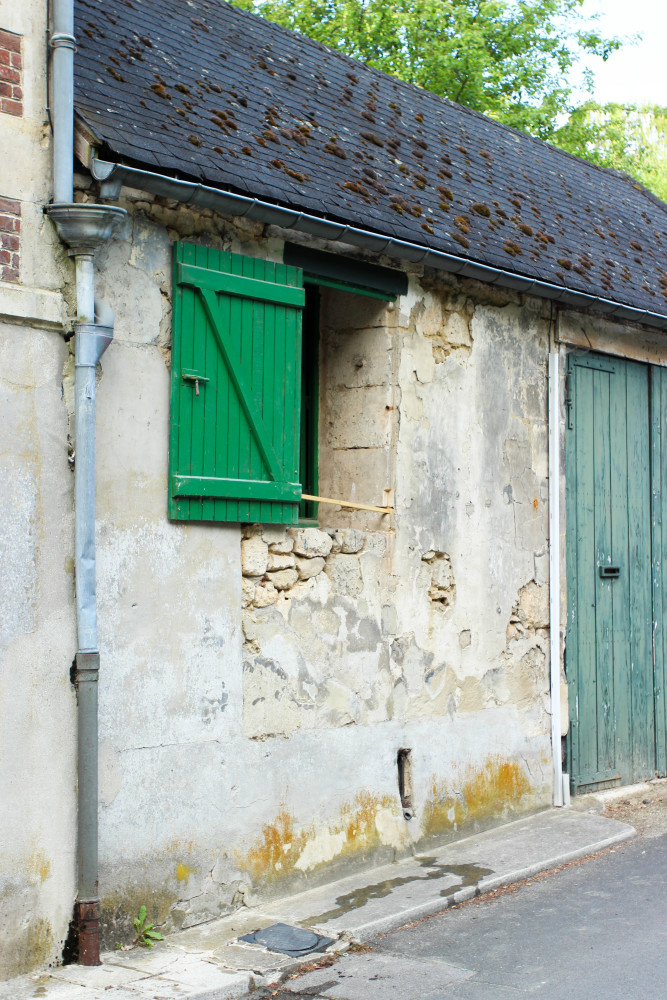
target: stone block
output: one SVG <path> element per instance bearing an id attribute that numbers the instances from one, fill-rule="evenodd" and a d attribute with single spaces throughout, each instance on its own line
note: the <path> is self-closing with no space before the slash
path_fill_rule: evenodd
<path id="1" fill-rule="evenodd" d="M 336 419 L 331 419 L 326 428 L 326 445 L 336 449 L 385 448 L 390 444 L 394 400 L 392 386 L 372 386 L 365 388 L 355 388 L 339 390 L 334 396 L 335 404 L 331 409 Z"/>
<path id="2" fill-rule="evenodd" d="M 275 553 L 287 554 L 293 552 L 294 540 L 290 537 L 286 535 L 279 541 L 271 542 L 269 545 L 269 551 Z"/>
<path id="3" fill-rule="evenodd" d="M 293 554 L 289 553 L 283 554 L 269 550 L 267 570 L 271 572 L 294 568 L 295 564 L 295 558 Z"/>
<path id="4" fill-rule="evenodd" d="M 299 575 L 296 569 L 291 568 L 280 570 L 275 572 L 267 573 L 267 576 L 270 582 L 278 591 L 287 590 L 297 582 Z"/>
<path id="5" fill-rule="evenodd" d="M 278 590 L 270 583 L 266 584 L 258 584 L 255 589 L 254 600 L 253 602 L 256 608 L 262 608 L 267 607 L 276 602 L 278 598 L 279 594 Z"/>
<path id="6" fill-rule="evenodd" d="M 341 551 L 342 542 L 342 538 L 341 533 L 337 530 L 333 528 L 328 528 L 326 529 L 332 540 L 332 546 L 331 551 L 334 555 Z"/>
<path id="7" fill-rule="evenodd" d="M 321 557 L 306 558 L 296 556 L 296 565 L 300 580 L 308 580 L 322 572 L 325 566 L 325 560 Z"/>
<path id="8" fill-rule="evenodd" d="M 383 448 L 371 449 L 331 450 L 321 447 L 319 460 L 320 490 L 321 495 L 358 503 L 382 506 L 384 502 L 384 490 L 388 483 L 389 472 L 387 451 Z M 346 526 L 376 531 L 388 526 L 391 519 L 385 515 L 360 510 L 344 511 L 332 505 L 321 504 L 319 510 L 319 523 L 339 530 Z"/>
<path id="9" fill-rule="evenodd" d="M 242 580 L 242 606 L 247 607 L 254 602 L 255 589 L 257 581 L 251 578 L 244 578 Z"/>
<path id="10" fill-rule="evenodd" d="M 341 538 L 341 552 L 347 554 L 352 554 L 360 552 L 364 546 L 364 533 L 354 528 L 342 529 L 337 533 Z"/>
<path id="11" fill-rule="evenodd" d="M 263 525 L 261 532 L 263 539 L 268 544 L 270 552 L 287 553 L 292 551 L 293 543 L 292 539 L 287 535 L 286 528 L 281 525 Z"/>
<path id="12" fill-rule="evenodd" d="M 326 573 L 337 593 L 344 596 L 356 597 L 361 593 L 363 586 L 360 564 L 357 556 L 350 554 L 341 554 L 330 557 L 326 565 Z"/>
<path id="13" fill-rule="evenodd" d="M 241 547 L 241 562 L 243 574 L 247 576 L 262 576 L 266 571 L 268 563 L 268 546 L 264 540 L 258 535 L 242 540 Z"/>
<path id="14" fill-rule="evenodd" d="M 296 555 L 310 557 L 325 557 L 330 553 L 332 546 L 332 539 L 326 532 L 316 528 L 306 528 L 304 529 L 290 529 L 290 534 L 294 541 L 294 551 Z"/>
<path id="15" fill-rule="evenodd" d="M 338 329 L 326 332 L 323 343 L 324 370 L 326 374 L 326 392 L 336 392 L 338 387 L 355 388 L 391 384 L 393 377 L 392 338 L 384 328 L 373 328 L 345 335 Z"/>

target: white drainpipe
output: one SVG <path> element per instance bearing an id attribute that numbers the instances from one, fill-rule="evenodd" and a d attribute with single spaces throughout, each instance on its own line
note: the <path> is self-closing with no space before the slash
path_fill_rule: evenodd
<path id="1" fill-rule="evenodd" d="M 550 683 L 551 705 L 551 733 L 553 776 L 553 806 L 563 806 L 563 784 L 561 746 L 560 658 L 560 596 L 561 584 L 560 561 L 560 412 L 559 389 L 559 354 L 553 351 L 549 356 L 548 378 L 549 466 L 549 583 L 550 605 Z"/>

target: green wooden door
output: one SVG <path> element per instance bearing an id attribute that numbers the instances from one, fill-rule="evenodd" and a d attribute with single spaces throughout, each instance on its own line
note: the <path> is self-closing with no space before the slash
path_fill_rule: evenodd
<path id="1" fill-rule="evenodd" d="M 569 764 L 574 790 L 638 781 L 654 775 L 656 766 L 653 636 L 650 367 L 644 365 L 590 354 L 568 358 L 567 514 L 568 621 L 566 655 L 570 708 Z"/>

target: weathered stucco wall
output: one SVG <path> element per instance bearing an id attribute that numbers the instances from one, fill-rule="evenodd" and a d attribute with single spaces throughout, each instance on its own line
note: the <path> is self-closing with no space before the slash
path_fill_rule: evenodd
<path id="1" fill-rule="evenodd" d="M 251 899 L 287 891 L 368 860 L 394 857 L 432 839 L 441 839 L 549 804 L 549 751 L 546 558 L 546 326 L 538 305 L 508 296 L 486 301 L 481 288 L 413 274 L 409 294 L 394 306 L 333 291 L 323 297 L 320 421 L 320 492 L 379 505 L 394 497 L 397 511 L 390 516 L 321 508 L 320 528 L 169 524 L 166 519 L 172 239 L 187 238 L 280 260 L 282 234 L 159 203 L 130 199 L 127 229 L 98 254 L 98 292 L 115 307 L 116 335 L 99 368 L 97 505 L 101 653 L 101 881 L 107 941 L 118 936 L 142 901 L 168 926 L 187 926 Z M 410 748 L 413 819 L 405 821 L 398 793 L 396 752 Z"/>
<path id="2" fill-rule="evenodd" d="M 70 351 L 64 341 L 63 250 L 42 210 L 50 189 L 50 139 L 44 115 L 45 7 L 44 0 L 1 1 L 0 29 L 11 32 L 20 62 L 22 107 L 0 115 L 0 198 L 17 204 L 19 273 L 0 282 L 0 632 L 0 980 L 29 970 L 61 956 L 74 901 L 76 707 L 69 674 L 75 648 L 73 597 L 73 477 L 68 462 L 68 420 L 62 393 L 63 371 Z"/>
<path id="3" fill-rule="evenodd" d="M 546 328 L 540 306 L 435 275 L 411 273 L 409 294 L 393 305 L 331 290 L 323 294 L 321 315 L 320 493 L 364 503 L 396 505 L 392 516 L 321 506 L 319 528 L 170 524 L 166 519 L 171 321 L 171 241 L 186 238 L 280 261 L 282 233 L 125 195 L 129 222 L 97 256 L 98 294 L 113 304 L 116 335 L 97 370 L 97 523 L 100 650 L 100 878 L 105 943 L 121 940 L 142 902 L 167 929 L 198 923 L 255 899 L 284 892 L 549 804 L 546 535 Z M 2 329 L 2 409 L 11 432 L 3 438 L 6 588 L 1 689 L 5 717 L 13 721 L 3 732 L 4 842 L 12 876 L 3 882 L 3 918 L 8 948 L 3 975 L 59 958 L 74 897 L 76 717 L 69 670 L 76 646 L 73 614 L 72 479 L 67 446 L 73 418 L 73 343 L 62 338 L 72 289 L 71 264 L 42 217 L 22 238 L 35 270 L 24 273 L 21 295 L 32 289 L 32 311 Z M 405 820 L 398 792 L 397 753 L 410 749 L 411 819 Z M 81 177 L 77 199 L 96 197 Z M 32 791 L 30 820 L 24 823 L 26 787 Z"/>

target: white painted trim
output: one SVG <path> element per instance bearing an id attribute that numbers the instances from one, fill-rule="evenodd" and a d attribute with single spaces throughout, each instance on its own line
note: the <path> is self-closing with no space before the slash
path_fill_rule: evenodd
<path id="1" fill-rule="evenodd" d="M 563 806 L 561 743 L 560 653 L 560 589 L 561 585 L 560 562 L 560 411 L 559 388 L 559 353 L 549 353 L 549 393 L 548 402 L 549 424 L 549 584 L 550 606 L 550 670 L 552 758 L 553 768 L 553 806 Z"/>

